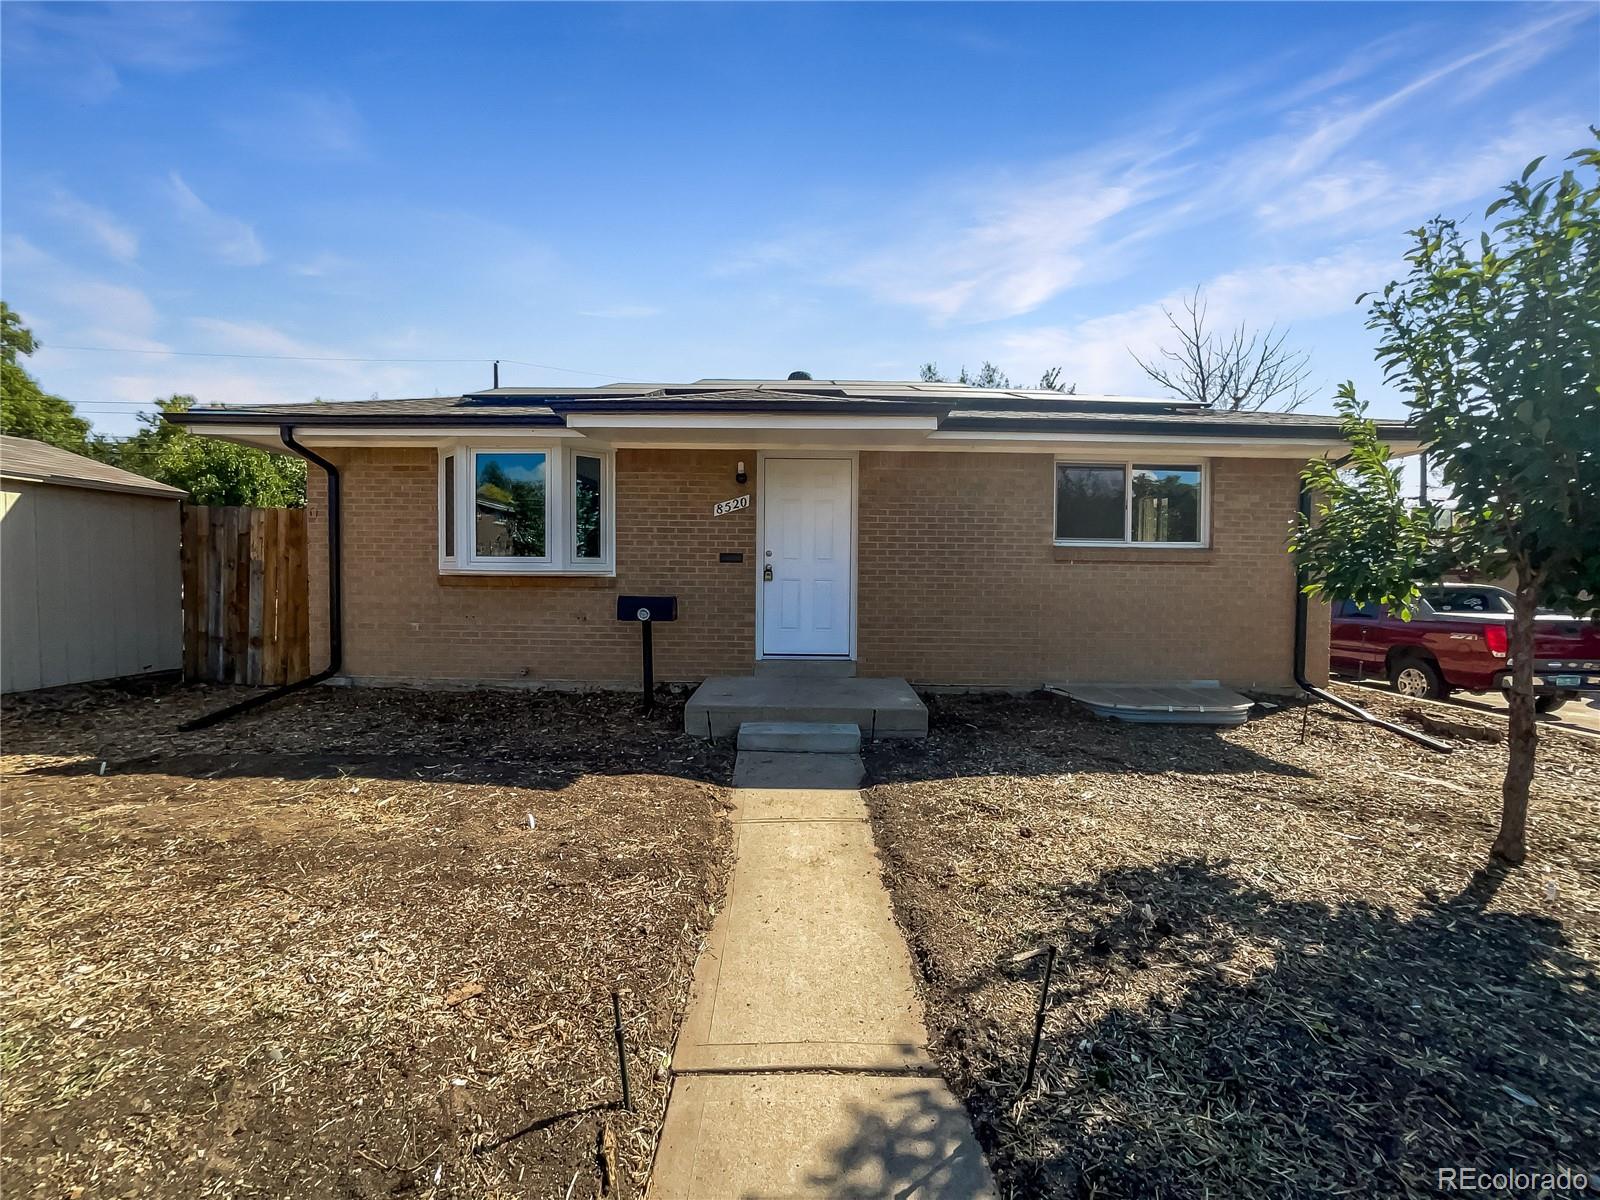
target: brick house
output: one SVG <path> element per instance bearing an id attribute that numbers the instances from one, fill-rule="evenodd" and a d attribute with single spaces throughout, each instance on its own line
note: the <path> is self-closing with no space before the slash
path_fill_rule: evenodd
<path id="1" fill-rule="evenodd" d="M 656 638 L 657 678 L 671 682 L 750 673 L 759 659 L 847 660 L 864 675 L 902 676 L 917 684 L 1031 688 L 1046 682 L 1215 680 L 1251 690 L 1292 688 L 1295 578 L 1284 544 L 1299 501 L 1298 474 L 1305 461 L 1343 445 L 1332 416 L 1219 412 L 1180 402 L 914 382 L 703 380 L 687 386 L 615 385 L 591 389 L 503 388 L 447 398 L 194 410 L 168 417 L 198 432 L 282 451 L 287 441 L 338 471 L 343 675 L 354 682 L 506 682 L 631 685 L 638 679 L 638 630 L 615 619 L 619 594 L 675 595 L 680 618 Z M 317 555 L 312 565 L 313 662 L 330 653 L 328 560 Z M 1327 671 L 1327 614 L 1311 606 L 1307 676 L 1320 683 Z M 313 540 L 329 526 L 328 474 L 311 469 L 308 501 Z"/>

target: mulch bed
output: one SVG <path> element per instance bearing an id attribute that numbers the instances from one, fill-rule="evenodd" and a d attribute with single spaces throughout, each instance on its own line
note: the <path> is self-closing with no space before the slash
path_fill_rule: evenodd
<path id="1" fill-rule="evenodd" d="M 7 701 L 4 728 L 5 915 L 3 1174 L 8 1196 L 633 1196 L 641 1192 L 665 1105 L 667 1056 L 698 949 L 731 867 L 731 837 L 723 812 L 732 755 L 681 734 L 681 702 L 668 700 L 646 719 L 630 696 L 318 689 L 205 732 L 177 733 L 176 723 L 249 693 L 237 688 L 82 687 Z M 622 1113 L 611 1020 L 611 991 L 621 990 L 636 1110 Z"/>
<path id="2" fill-rule="evenodd" d="M 918 961 L 936 1054 L 971 1113 L 1006 1197 L 1360 1196 L 1437 1194 L 1439 1167 L 1595 1169 L 1600 1157 L 1600 739 L 1542 729 L 1526 865 L 1508 872 L 1489 865 L 1504 764 L 1503 719 L 1464 711 L 1450 716 L 1458 752 L 1444 757 L 1324 709 L 1280 708 L 1231 730 L 1100 723 L 1054 695 L 1023 698 L 932 697 L 929 742 L 879 744 L 868 754 L 869 802 L 898 916 Z M 1015 957 L 1053 942 L 1061 947 L 1036 1085 L 1022 1094 L 1044 963 Z M 1395 720 L 1439 728 L 1439 711 L 1364 692 L 1357 700 Z"/>

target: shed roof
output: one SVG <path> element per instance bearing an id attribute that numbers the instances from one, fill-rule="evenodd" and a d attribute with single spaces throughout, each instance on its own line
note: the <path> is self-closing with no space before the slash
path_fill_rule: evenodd
<path id="1" fill-rule="evenodd" d="M 188 494 L 182 490 L 75 453 L 34 440 L 8 435 L 0 435 L 0 477 L 28 482 L 139 495 L 181 501 Z"/>

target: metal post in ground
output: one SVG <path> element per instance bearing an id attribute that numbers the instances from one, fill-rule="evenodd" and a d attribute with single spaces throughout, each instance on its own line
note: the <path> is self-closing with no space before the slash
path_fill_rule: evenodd
<path id="1" fill-rule="evenodd" d="M 622 1107 L 624 1111 L 632 1112 L 631 1091 L 626 1055 L 626 1051 L 620 1003 L 620 994 L 615 989 L 612 993 L 612 1000 L 614 1027 L 614 1035 L 619 1067 L 619 1073 L 622 1095 Z"/>
<path id="2" fill-rule="evenodd" d="M 644 619 L 641 623 L 642 635 L 642 659 L 643 708 L 646 713 L 653 711 L 654 674 L 653 669 L 653 640 L 652 621 Z"/>
<path id="3" fill-rule="evenodd" d="M 1021 1090 L 1022 1094 L 1028 1093 L 1033 1086 L 1046 1015 L 1049 994 L 1058 952 L 1057 945 L 1051 944 L 1046 951 L 1046 966 L 1037 1009 L 1034 1035 L 1025 1082 Z"/>

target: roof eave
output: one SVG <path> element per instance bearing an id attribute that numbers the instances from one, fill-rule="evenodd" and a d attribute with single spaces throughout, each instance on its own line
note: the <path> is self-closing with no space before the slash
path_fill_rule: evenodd
<path id="1" fill-rule="evenodd" d="M 490 416 L 477 415 L 475 409 L 436 414 L 391 414 L 387 415 L 279 413 L 256 410 L 191 410 L 182 413 L 167 414 L 165 419 L 175 424 L 187 426 L 268 426 L 280 428 L 285 426 L 374 427 L 453 427 L 465 424 L 493 427 L 560 427 L 565 423 L 557 414 L 497 414 Z"/>

